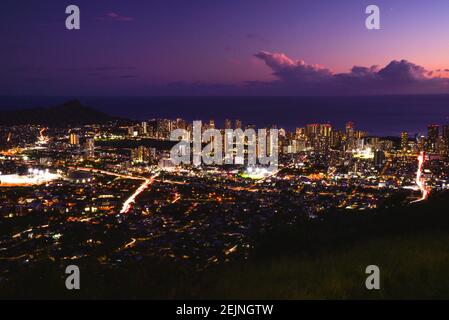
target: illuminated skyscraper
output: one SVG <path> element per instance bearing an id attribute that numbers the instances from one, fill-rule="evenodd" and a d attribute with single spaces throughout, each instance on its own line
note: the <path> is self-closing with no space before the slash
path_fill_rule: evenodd
<path id="1" fill-rule="evenodd" d="M 147 135 L 148 133 L 148 126 L 147 122 L 142 122 L 142 133 L 143 135 Z"/>
<path id="2" fill-rule="evenodd" d="M 305 128 L 305 135 L 309 145 L 313 150 L 317 152 L 326 153 L 329 149 L 331 142 L 332 130 L 332 126 L 329 124 L 308 124 Z"/>
<path id="3" fill-rule="evenodd" d="M 94 140 L 92 137 L 88 137 L 87 139 L 86 137 L 85 147 L 86 157 L 89 159 L 93 159 L 95 156 L 95 145 Z"/>
<path id="4" fill-rule="evenodd" d="M 330 146 L 335 149 L 340 149 L 343 135 L 343 132 L 338 130 L 332 130 L 331 133 L 330 142 Z"/>
<path id="5" fill-rule="evenodd" d="M 322 124 L 320 127 L 320 134 L 325 137 L 330 137 L 331 135 L 332 130 L 332 126 L 329 124 Z"/>
<path id="6" fill-rule="evenodd" d="M 402 132 L 401 135 L 401 149 L 404 153 L 405 152 L 408 150 L 408 133 L 406 132 Z"/>
<path id="7" fill-rule="evenodd" d="M 148 163 L 150 160 L 151 153 L 149 148 L 143 146 L 139 146 L 138 148 L 133 149 L 131 154 L 132 160 L 135 163 Z"/>
<path id="8" fill-rule="evenodd" d="M 348 122 L 345 126 L 345 150 L 350 150 L 355 148 L 355 140 L 354 123 L 352 122 Z"/>
<path id="9" fill-rule="evenodd" d="M 241 120 L 236 120 L 235 123 L 235 129 L 242 129 L 242 124 Z"/>
<path id="10" fill-rule="evenodd" d="M 428 128 L 427 143 L 426 148 L 427 152 L 435 152 L 437 151 L 437 147 L 439 134 L 439 125 L 429 125 Z"/>
<path id="11" fill-rule="evenodd" d="M 424 151 L 426 144 L 426 140 L 425 136 L 419 135 L 416 138 L 419 152 L 420 151 Z"/>
<path id="12" fill-rule="evenodd" d="M 347 124 L 346 122 L 345 130 L 346 130 L 345 132 L 348 137 L 353 137 L 354 135 L 354 123 L 352 122 L 348 122 Z"/>
<path id="13" fill-rule="evenodd" d="M 177 129 L 187 129 L 188 125 L 185 120 L 184 120 L 180 118 L 177 118 L 175 122 L 173 126 L 172 125 L 172 130 Z"/>
<path id="14" fill-rule="evenodd" d="M 314 137 L 318 136 L 320 129 L 320 125 L 318 124 L 308 124 L 307 126 L 306 124 L 305 131 L 306 137 L 311 140 Z"/>
<path id="15" fill-rule="evenodd" d="M 444 154 L 448 156 L 449 156 L 449 125 L 447 124 L 443 126 L 442 133 L 442 139 L 444 147 Z"/>
<path id="16" fill-rule="evenodd" d="M 168 119 L 157 119 L 156 122 L 156 137 L 160 139 L 167 139 L 170 137 L 170 133 L 172 129 L 173 125 L 172 121 Z"/>
<path id="17" fill-rule="evenodd" d="M 230 119 L 225 119 L 224 125 L 224 129 L 232 129 L 232 123 Z"/>
<path id="18" fill-rule="evenodd" d="M 376 150 L 374 153 L 374 163 L 375 167 L 380 168 L 384 165 L 385 161 L 385 155 L 384 151 L 380 150 Z"/>
<path id="19" fill-rule="evenodd" d="M 296 128 L 295 135 L 296 138 L 299 139 L 304 139 L 305 137 L 305 129 L 303 128 Z"/>
<path id="20" fill-rule="evenodd" d="M 70 136 L 70 144 L 73 145 L 79 145 L 79 135 L 75 133 L 71 133 Z"/>

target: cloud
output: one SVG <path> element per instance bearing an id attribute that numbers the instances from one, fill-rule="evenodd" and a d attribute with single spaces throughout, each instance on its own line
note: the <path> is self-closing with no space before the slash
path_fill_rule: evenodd
<path id="1" fill-rule="evenodd" d="M 126 22 L 130 22 L 135 20 L 134 17 L 126 16 L 120 14 L 116 12 L 108 12 L 104 14 L 96 18 L 98 19 L 96 20 L 107 21 Z"/>
<path id="2" fill-rule="evenodd" d="M 282 53 L 271 53 L 263 51 L 256 54 L 254 56 L 264 61 L 266 65 L 272 69 L 274 75 L 285 81 L 302 81 L 311 82 L 325 80 L 332 76 L 332 72 L 328 69 L 322 67 L 318 65 L 308 65 L 302 60 L 294 61 L 284 54 Z"/>
<path id="3" fill-rule="evenodd" d="M 308 64 L 301 60 L 295 61 L 282 53 L 272 53 L 261 51 L 254 56 L 263 61 L 271 70 L 276 79 L 269 83 L 264 83 L 265 89 L 272 88 L 272 93 L 294 94 L 302 95 L 307 94 L 326 95 L 343 94 L 347 95 L 372 94 L 403 94 L 426 93 L 449 93 L 449 78 L 432 78 L 433 73 L 420 66 L 406 60 L 392 61 L 383 68 L 375 65 L 370 67 L 354 66 L 348 73 L 334 73 L 330 69 L 317 65 Z M 262 85 L 257 81 L 253 86 Z"/>
<path id="4" fill-rule="evenodd" d="M 354 66 L 349 72 L 337 73 L 326 67 L 314 64 L 308 64 L 302 60 L 294 60 L 283 53 L 271 53 L 264 50 L 253 55 L 262 62 L 270 69 L 274 79 L 270 81 L 262 81 L 252 80 L 238 85 L 228 84 L 196 82 L 195 83 L 181 82 L 169 83 L 165 85 L 147 87 L 149 95 L 227 95 L 270 96 L 282 95 L 295 96 L 373 95 L 418 94 L 449 94 L 449 78 L 439 76 L 433 77 L 433 72 L 427 70 L 423 67 L 406 60 L 394 60 L 383 67 L 376 65 L 368 66 Z"/>
<path id="5" fill-rule="evenodd" d="M 403 82 L 426 80 L 430 79 L 430 72 L 422 67 L 409 62 L 406 60 L 402 60 L 400 61 L 393 61 L 389 63 L 386 67 L 378 72 L 379 76 L 383 79 L 386 79 Z"/>

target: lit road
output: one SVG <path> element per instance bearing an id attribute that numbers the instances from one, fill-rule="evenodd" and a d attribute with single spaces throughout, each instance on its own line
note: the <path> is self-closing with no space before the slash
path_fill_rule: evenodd
<path id="1" fill-rule="evenodd" d="M 423 201 L 427 199 L 429 194 L 429 189 L 426 187 L 424 178 L 422 178 L 422 176 L 423 166 L 425 161 L 425 157 L 424 152 L 420 152 L 419 156 L 418 157 L 418 167 L 416 175 L 416 183 L 420 190 L 421 190 L 422 196 L 421 198 L 417 200 L 411 203 Z"/>
<path id="2" fill-rule="evenodd" d="M 93 173 L 99 173 L 107 175 L 114 176 L 125 179 L 140 180 L 144 180 L 147 178 L 136 176 L 126 175 L 117 173 L 115 172 L 107 171 L 99 169 L 82 167 L 69 167 L 69 169 L 88 172 Z"/>
<path id="3" fill-rule="evenodd" d="M 152 177 L 148 178 L 141 177 L 137 176 L 126 175 L 99 169 L 80 167 L 69 167 L 72 169 L 90 172 L 95 173 L 99 173 L 114 176 L 125 179 L 140 180 L 144 180 L 143 184 L 125 201 L 120 212 L 120 213 L 125 214 L 129 213 L 132 208 L 132 206 L 135 202 L 136 198 L 150 186 L 154 181 L 157 176 L 159 176 L 159 173 L 155 173 Z"/>
<path id="4" fill-rule="evenodd" d="M 143 192 L 153 183 L 155 179 L 159 174 L 160 173 L 156 173 L 150 178 L 146 179 L 142 185 L 124 202 L 122 209 L 119 213 L 125 214 L 129 213 L 129 212 L 132 208 L 132 206 L 135 202 L 136 198 Z"/>

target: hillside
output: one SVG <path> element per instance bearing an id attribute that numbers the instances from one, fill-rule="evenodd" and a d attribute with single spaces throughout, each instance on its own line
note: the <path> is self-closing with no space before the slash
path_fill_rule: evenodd
<path id="1" fill-rule="evenodd" d="M 79 125 L 103 123 L 118 120 L 118 118 L 114 117 L 90 107 L 82 105 L 80 101 L 75 100 L 64 103 L 63 105 L 44 108 L 35 108 L 15 110 L 0 111 L 0 125 L 4 125 L 8 126 L 15 125 L 34 125 L 57 126 Z"/>
<path id="2" fill-rule="evenodd" d="M 293 226 L 280 226 L 259 239 L 253 256 L 247 260 L 214 266 L 202 271 L 196 271 L 187 266 L 149 258 L 133 263 L 128 262 L 114 269 L 101 265 L 92 258 L 82 262 L 79 267 L 84 270 L 83 289 L 79 292 L 70 292 L 63 289 L 64 265 L 48 262 L 33 267 L 27 266 L 15 281 L 5 283 L 4 291 L 0 290 L 0 297 L 52 298 L 95 298 L 204 299 L 422 299 L 449 299 L 449 278 L 446 273 L 449 268 L 449 192 L 434 195 L 429 201 L 404 207 L 395 206 L 391 203 L 383 209 L 361 213 L 336 212 L 328 215 L 320 221 L 302 221 Z M 381 272 L 381 290 L 367 291 L 364 286 L 366 276 L 365 267 L 372 264 L 379 265 Z"/>

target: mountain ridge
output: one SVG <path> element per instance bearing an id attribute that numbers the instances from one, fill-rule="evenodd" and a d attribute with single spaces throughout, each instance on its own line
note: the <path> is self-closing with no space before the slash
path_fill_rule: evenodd
<path id="1" fill-rule="evenodd" d="M 15 110 L 10 110 L 0 111 L 0 125 L 35 125 L 58 126 L 78 125 L 97 124 L 107 123 L 113 121 L 125 120 L 122 118 L 111 116 L 103 112 L 82 104 L 79 100 L 70 100 L 61 105 L 49 107 L 40 107 Z"/>

